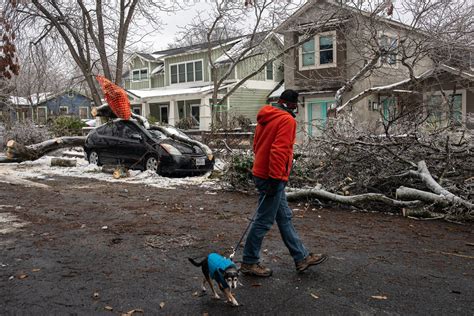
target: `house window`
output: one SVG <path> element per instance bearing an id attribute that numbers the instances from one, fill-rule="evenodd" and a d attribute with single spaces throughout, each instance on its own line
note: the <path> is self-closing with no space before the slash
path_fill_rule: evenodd
<path id="1" fill-rule="evenodd" d="M 141 115 L 141 108 L 139 107 L 133 107 L 132 111 L 134 114 Z"/>
<path id="2" fill-rule="evenodd" d="M 266 65 L 266 80 L 273 80 L 273 62 L 271 62 Z"/>
<path id="3" fill-rule="evenodd" d="M 132 73 L 132 80 L 134 81 L 147 80 L 148 78 L 148 69 L 144 68 L 144 69 L 133 70 Z"/>
<path id="4" fill-rule="evenodd" d="M 60 106 L 59 109 L 59 115 L 67 115 L 68 113 L 68 106 Z"/>
<path id="5" fill-rule="evenodd" d="M 38 107 L 37 110 L 37 122 L 40 124 L 45 124 L 47 120 L 47 107 Z"/>
<path id="6" fill-rule="evenodd" d="M 318 34 L 311 38 L 307 41 L 301 45 L 300 49 L 299 58 L 300 69 L 310 69 L 321 68 L 336 67 L 336 31 L 327 32 Z"/>
<path id="7" fill-rule="evenodd" d="M 320 36 L 319 39 L 319 60 L 321 65 L 326 64 L 331 64 L 334 62 L 333 45 L 333 37 L 331 36 Z"/>
<path id="8" fill-rule="evenodd" d="M 389 65 L 391 66 L 396 65 L 397 61 L 398 45 L 398 39 L 394 37 L 390 37 L 386 35 L 382 35 L 380 38 L 380 43 L 379 41 L 381 52 L 382 54 L 380 58 L 382 66 L 383 65 Z"/>
<path id="9" fill-rule="evenodd" d="M 89 118 L 89 108 L 87 107 L 79 107 L 79 115 L 81 119 L 85 119 Z"/>
<path id="10" fill-rule="evenodd" d="M 450 94 L 447 98 L 449 103 L 445 102 L 445 101 L 442 95 L 433 95 L 429 97 L 428 104 L 428 117 L 430 122 L 435 123 L 441 123 L 445 118 L 449 117 L 453 123 L 458 124 L 462 124 L 462 94 Z M 448 112 L 449 116 L 444 114 Z"/>
<path id="11" fill-rule="evenodd" d="M 203 81 L 202 66 L 203 61 L 195 61 L 191 62 L 170 65 L 170 78 L 171 84 L 190 82 L 199 81 Z"/>
<path id="12" fill-rule="evenodd" d="M 314 38 L 307 42 L 302 45 L 302 60 L 303 58 L 302 65 L 304 66 L 308 66 L 315 65 L 315 51 Z"/>
<path id="13" fill-rule="evenodd" d="M 200 105 L 191 105 L 191 114 L 193 127 L 199 127 L 200 117 Z"/>

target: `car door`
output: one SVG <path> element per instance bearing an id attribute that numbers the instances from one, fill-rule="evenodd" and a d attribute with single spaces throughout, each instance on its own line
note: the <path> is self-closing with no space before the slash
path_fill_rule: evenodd
<path id="1" fill-rule="evenodd" d="M 144 142 L 147 136 L 133 123 L 129 121 L 120 121 L 118 127 L 120 134 L 118 145 L 118 150 L 122 159 L 123 163 L 130 166 L 134 166 L 138 167 L 145 155 L 147 151 Z"/>
<path id="2" fill-rule="evenodd" d="M 101 162 L 104 164 L 115 164 L 116 160 L 115 149 L 117 141 L 116 135 L 117 131 L 116 132 L 116 127 L 113 122 L 109 122 L 102 126 L 97 128 L 97 136 L 94 140 L 94 150 L 96 150 L 100 157 Z"/>

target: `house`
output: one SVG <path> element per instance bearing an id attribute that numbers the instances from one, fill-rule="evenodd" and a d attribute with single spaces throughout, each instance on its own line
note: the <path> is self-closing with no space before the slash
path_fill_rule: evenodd
<path id="1" fill-rule="evenodd" d="M 266 102 L 267 97 L 283 79 L 283 68 L 280 61 L 276 61 L 267 65 L 264 69 L 249 79 L 227 98 L 222 105 L 213 106 L 213 98 L 214 84 L 212 78 L 215 72 L 218 79 L 224 78 L 222 74 L 228 70 L 235 55 L 249 43 L 249 36 L 241 36 L 236 38 L 159 51 L 150 54 L 144 53 L 134 53 L 130 60 L 129 70 L 124 76 L 124 85 L 129 93 L 132 111 L 146 117 L 152 117 L 162 124 L 176 125 L 183 121 L 188 120 L 194 129 L 209 130 L 217 116 L 222 122 L 233 116 L 243 115 L 254 121 L 259 108 Z M 235 68 L 219 87 L 218 99 L 222 98 L 235 84 L 261 66 L 266 59 L 274 56 L 283 49 L 283 44 L 279 37 L 272 33 L 264 34 L 258 33 L 259 39 L 253 41 L 264 43 L 250 50 L 245 58 L 236 64 Z M 208 50 L 210 46 L 211 51 L 210 57 L 215 67 L 210 66 Z"/>
<path id="2" fill-rule="evenodd" d="M 42 93 L 34 94 L 28 97 L 22 97 L 10 96 L 10 102 L 15 110 L 12 114 L 14 120 L 25 121 L 23 120 L 29 119 L 39 124 L 45 124 L 50 118 L 61 115 L 76 116 L 82 119 L 87 119 L 91 118 L 91 109 L 92 99 L 79 92 L 73 90 L 69 90 L 64 92 L 56 94 L 52 93 Z"/>
<path id="3" fill-rule="evenodd" d="M 298 120 L 303 123 L 301 132 L 314 136 L 320 135 L 326 124 L 329 110 L 336 106 L 336 94 L 351 78 L 356 78 L 350 88 L 343 91 L 341 104 L 351 104 L 345 110 L 350 111 L 355 121 L 380 121 L 387 120 L 407 103 L 416 100 L 426 106 L 432 103 L 432 94 L 438 94 L 443 89 L 454 90 L 448 86 L 453 79 L 447 77 L 443 87 L 436 85 L 428 78 L 438 73 L 439 66 L 435 64 L 428 54 L 421 52 L 417 55 L 418 44 L 423 41 L 424 34 L 405 25 L 382 16 L 378 16 L 374 20 L 373 15 L 338 1 L 326 0 L 310 0 L 275 30 L 284 36 L 285 49 L 296 46 L 285 54 L 284 62 L 285 66 L 284 80 L 285 87 L 299 91 L 304 106 L 298 114 Z M 466 73 L 461 75 L 454 70 L 448 72 L 462 83 L 455 92 L 456 106 L 459 110 L 460 121 L 464 123 L 473 109 L 474 99 L 471 76 Z M 401 63 L 402 52 L 407 57 L 405 61 L 413 64 L 413 77 L 410 76 L 409 69 Z M 416 87 L 412 85 L 408 90 L 400 86 L 413 78 L 420 78 Z M 390 88 L 395 83 L 399 83 L 400 87 Z M 370 88 L 374 92 L 365 94 Z M 371 69 L 365 73 L 362 69 Z M 409 55 L 417 56 L 416 60 Z"/>

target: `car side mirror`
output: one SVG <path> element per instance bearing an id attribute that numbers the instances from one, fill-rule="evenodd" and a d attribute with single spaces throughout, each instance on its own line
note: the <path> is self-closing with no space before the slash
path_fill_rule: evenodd
<path id="1" fill-rule="evenodd" d="M 131 135 L 131 139 L 138 140 L 142 140 L 142 136 L 140 134 L 136 133 L 132 134 Z"/>

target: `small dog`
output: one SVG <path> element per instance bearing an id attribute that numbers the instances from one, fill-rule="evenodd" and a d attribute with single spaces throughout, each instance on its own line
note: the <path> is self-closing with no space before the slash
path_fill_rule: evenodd
<path id="1" fill-rule="evenodd" d="M 238 274 L 239 272 L 236 266 L 231 260 L 216 253 L 211 253 L 205 259 L 200 262 L 196 262 L 192 257 L 187 259 L 195 266 L 201 267 L 204 277 L 202 284 L 202 290 L 206 292 L 205 283 L 208 282 L 216 300 L 220 298 L 213 285 L 212 280 L 215 280 L 221 290 L 226 296 L 228 302 L 235 306 L 240 306 L 230 291 L 232 289 L 236 289 L 238 282 Z"/>

